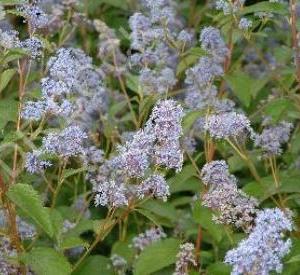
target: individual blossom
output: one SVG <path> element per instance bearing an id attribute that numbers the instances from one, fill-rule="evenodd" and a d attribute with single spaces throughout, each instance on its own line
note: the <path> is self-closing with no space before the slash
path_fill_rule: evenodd
<path id="1" fill-rule="evenodd" d="M 281 154 L 282 152 L 282 145 L 288 142 L 293 126 L 292 124 L 284 121 L 272 126 L 266 126 L 263 130 L 261 134 L 255 134 L 254 137 L 254 142 L 256 146 L 262 148 L 263 152 L 265 156 L 277 156 Z"/>
<path id="2" fill-rule="evenodd" d="M 177 259 L 176 263 L 175 272 L 174 271 L 173 275 L 188 275 L 189 273 L 189 267 L 190 265 L 197 266 L 196 258 L 194 254 L 194 250 L 195 250 L 194 244 L 190 243 L 185 243 L 181 245 L 180 244 L 180 249 L 176 257 Z"/>
<path id="3" fill-rule="evenodd" d="M 133 238 L 132 243 L 133 249 L 134 247 L 137 251 L 139 253 L 145 249 L 145 247 L 146 247 L 155 242 L 157 242 L 164 238 L 166 238 L 166 234 L 159 228 L 154 228 L 147 230 L 143 233 L 139 234 L 138 236 Z"/>
<path id="4" fill-rule="evenodd" d="M 33 152 L 28 152 L 26 155 L 25 168 L 28 172 L 32 174 L 36 173 L 40 173 L 44 171 L 44 170 L 52 165 L 51 162 L 47 161 L 42 159 L 42 152 L 38 150 L 34 150 Z"/>
<path id="5" fill-rule="evenodd" d="M 225 257 L 225 263 L 230 264 L 233 268 L 231 273 L 232 275 L 253 274 L 258 274 L 267 275 L 274 271 L 281 274 L 283 265 L 281 261 L 284 256 L 289 253 L 292 244 L 290 239 L 284 240 L 284 232 L 292 230 L 292 222 L 288 214 L 277 208 L 273 209 L 266 209 L 259 212 L 255 221 L 255 226 L 247 238 L 243 240 L 239 243 L 238 247 L 228 251 Z"/>
<path id="6" fill-rule="evenodd" d="M 252 27 L 252 21 L 248 19 L 243 17 L 243 18 L 240 19 L 238 27 L 239 27 L 239 29 L 243 30 L 247 30 Z"/>
<path id="7" fill-rule="evenodd" d="M 209 115 L 205 124 L 205 128 L 213 138 L 220 139 L 226 139 L 243 137 L 244 135 L 252 132 L 249 119 L 243 114 L 239 114 L 235 112 L 224 112 L 224 113 Z"/>
<path id="8" fill-rule="evenodd" d="M 152 196 L 155 198 L 162 199 L 163 201 L 167 201 L 167 199 L 170 194 L 169 187 L 164 177 L 158 174 L 154 174 L 149 177 L 140 184 L 137 189 L 137 193 L 139 197 L 139 198 L 143 198 L 146 196 Z"/>

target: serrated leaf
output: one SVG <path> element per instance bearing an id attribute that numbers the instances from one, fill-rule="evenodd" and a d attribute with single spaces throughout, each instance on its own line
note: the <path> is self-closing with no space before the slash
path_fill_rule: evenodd
<path id="1" fill-rule="evenodd" d="M 72 275 L 113 275 L 115 274 L 111 265 L 111 260 L 103 256 L 97 255 L 93 256 L 90 256 L 84 261 L 83 262 L 77 271 L 73 272 Z"/>
<path id="2" fill-rule="evenodd" d="M 146 275 L 160 270 L 176 262 L 176 256 L 178 252 L 180 244 L 180 241 L 175 239 L 170 238 L 170 239 L 163 240 L 152 244 L 145 248 L 142 252 L 138 258 L 134 267 L 134 275 Z"/>
<path id="3" fill-rule="evenodd" d="M 27 264 L 36 274 L 43 275 L 69 275 L 71 272 L 71 266 L 64 256 L 51 248 L 43 247 L 37 247 L 39 248 L 34 248 L 29 252 L 26 253 L 21 256 L 21 260 Z"/>
<path id="4" fill-rule="evenodd" d="M 49 213 L 46 208 L 42 206 L 42 203 L 36 190 L 34 190 L 32 186 L 25 184 L 16 184 L 11 186 L 7 194 L 8 198 L 13 202 L 20 208 L 21 208 L 22 212 L 32 219 L 35 223 L 38 226 L 42 229 L 51 237 L 53 236 L 54 232 L 53 226 L 50 218 Z"/>
<path id="5" fill-rule="evenodd" d="M 8 69 L 4 71 L 3 71 L 0 78 L 0 94 L 3 91 L 10 81 L 16 72 L 16 70 L 14 69 Z"/>

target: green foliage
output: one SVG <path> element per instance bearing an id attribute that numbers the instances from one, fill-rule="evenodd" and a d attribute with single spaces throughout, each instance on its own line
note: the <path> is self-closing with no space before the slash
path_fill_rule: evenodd
<path id="1" fill-rule="evenodd" d="M 134 275 L 145 275 L 150 274 L 163 268 L 176 262 L 176 254 L 177 254 L 180 242 L 175 239 L 167 239 L 162 241 L 155 243 L 149 246 L 142 252 L 137 261 L 134 268 Z"/>
<path id="2" fill-rule="evenodd" d="M 33 188 L 32 186 L 25 184 L 19 184 L 21 183 L 11 186 L 7 194 L 10 200 L 16 204 L 25 215 L 29 217 L 33 220 L 35 224 L 45 231 L 50 237 L 53 237 L 54 231 L 51 221 L 49 213 L 46 208 L 42 205 L 39 195 Z"/>
<path id="3" fill-rule="evenodd" d="M 58 252 L 51 248 L 43 247 L 37 247 L 26 253 L 21 256 L 21 260 L 32 268 L 32 270 L 38 274 L 47 275 L 67 275 L 71 273 L 71 266 L 63 255 L 58 253 Z"/>

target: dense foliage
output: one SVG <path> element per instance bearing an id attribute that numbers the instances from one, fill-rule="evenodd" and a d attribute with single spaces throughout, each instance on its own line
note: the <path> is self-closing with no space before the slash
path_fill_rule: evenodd
<path id="1" fill-rule="evenodd" d="M 75 275 L 169 274 L 180 275 L 197 274 L 220 275 L 231 274 L 235 275 L 300 274 L 300 241 L 299 236 L 300 180 L 300 44 L 298 30 L 300 26 L 300 2 L 275 0 L 264 1 L 222 0 L 211 1 L 183 0 L 0 0 L 0 274 Z"/>

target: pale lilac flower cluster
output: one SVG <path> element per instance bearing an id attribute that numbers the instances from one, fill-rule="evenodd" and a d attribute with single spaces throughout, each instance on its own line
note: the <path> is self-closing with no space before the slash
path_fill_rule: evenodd
<path id="1" fill-rule="evenodd" d="M 211 137 L 218 139 L 229 139 L 231 138 L 236 139 L 244 136 L 248 134 L 252 134 L 253 130 L 251 128 L 249 119 L 243 114 L 239 114 L 233 111 L 231 112 L 225 112 L 223 113 L 210 115 L 207 119 L 204 126 L 205 130 L 209 133 Z"/>
<path id="2" fill-rule="evenodd" d="M 239 29 L 243 30 L 247 30 L 252 27 L 252 21 L 244 17 L 240 19 L 238 27 L 239 27 Z"/>
<path id="3" fill-rule="evenodd" d="M 186 88 L 185 105 L 191 110 L 198 110 L 204 113 L 208 110 L 212 110 L 217 113 L 229 112 L 233 109 L 234 103 L 228 99 L 221 99 L 217 97 L 218 92 L 216 86 L 212 84 L 216 78 L 223 75 L 223 63 L 229 51 L 218 29 L 209 26 L 204 28 L 201 32 L 200 36 L 201 48 L 206 51 L 209 55 L 200 58 L 198 62 L 191 68 L 186 71 L 186 77 L 185 82 L 187 86 Z M 193 126 L 195 134 L 204 132 L 205 116 L 198 118 Z"/>
<path id="4" fill-rule="evenodd" d="M 154 228 L 147 230 L 143 233 L 139 234 L 138 236 L 133 238 L 132 243 L 133 248 L 137 250 L 138 254 L 139 253 L 145 249 L 145 247 L 149 246 L 151 244 L 159 241 L 162 239 L 167 237 L 167 236 L 163 231 L 162 229 L 158 228 Z"/>
<path id="5" fill-rule="evenodd" d="M 216 9 L 218 10 L 222 10 L 225 16 L 226 15 L 232 14 L 236 13 L 243 7 L 245 0 L 230 1 L 231 0 L 216 0 Z"/>
<path id="6" fill-rule="evenodd" d="M 44 171 L 44 170 L 52 165 L 50 161 L 44 160 L 43 161 L 42 154 L 43 154 L 42 151 L 38 150 L 34 150 L 34 151 L 26 153 L 25 164 L 24 166 L 27 171 L 32 174 L 36 173 L 40 173 Z"/>
<path id="7" fill-rule="evenodd" d="M 149 195 L 155 198 L 162 199 L 163 201 L 167 201 L 167 199 L 170 194 L 169 187 L 164 177 L 155 173 L 141 183 L 137 188 L 137 194 L 141 199 Z"/>
<path id="8" fill-rule="evenodd" d="M 45 155 L 50 154 L 57 155 L 61 157 L 68 158 L 74 156 L 80 156 L 85 154 L 84 141 L 88 138 L 84 131 L 82 131 L 80 127 L 76 126 L 69 126 L 58 133 L 50 133 L 43 138 L 41 147 L 37 150 L 35 150 L 26 154 L 25 167 L 28 172 L 33 173 L 40 173 L 42 172 L 53 164 L 51 162 L 44 159 Z"/>
<path id="9" fill-rule="evenodd" d="M 176 257 L 177 259 L 176 263 L 175 272 L 174 271 L 173 275 L 188 275 L 189 273 L 189 269 L 188 269 L 190 265 L 197 266 L 196 258 L 194 254 L 194 250 L 195 250 L 194 244 L 190 243 L 185 243 L 181 245 L 180 246 L 180 250 L 177 255 Z"/>
<path id="10" fill-rule="evenodd" d="M 273 209 L 266 209 L 259 212 L 255 221 L 255 226 L 247 238 L 240 242 L 237 248 L 228 251 L 225 257 L 225 262 L 231 265 L 233 268 L 231 275 L 254 274 L 268 275 L 273 271 L 281 274 L 283 265 L 281 261 L 284 256 L 289 253 L 292 244 L 290 239 L 284 241 L 284 232 L 292 230 L 292 221 L 288 214 L 277 208 Z"/>
<path id="11" fill-rule="evenodd" d="M 137 12 L 130 17 L 129 24 L 131 31 L 130 37 L 131 39 L 131 48 L 137 52 L 133 54 L 129 57 L 129 63 L 132 68 L 138 68 L 139 72 L 139 82 L 142 92 L 146 94 L 164 94 L 171 90 L 176 85 L 177 81 L 175 76 L 175 72 L 178 62 L 178 51 L 183 51 L 192 45 L 194 39 L 193 33 L 187 30 L 183 30 L 182 22 L 177 18 L 175 1 L 142 1 L 142 7 L 141 12 Z"/>
<path id="12" fill-rule="evenodd" d="M 24 104 L 22 114 L 22 118 L 27 120 L 36 121 L 42 118 L 52 118 L 52 121 L 60 117 L 64 118 L 66 128 L 61 130 L 61 132 L 51 133 L 44 137 L 42 145 L 37 151 L 27 155 L 26 167 L 31 173 L 36 172 L 42 172 L 46 167 L 51 166 L 49 162 L 43 160 L 42 156 L 44 153 L 49 154 L 55 154 L 63 157 L 78 156 L 85 162 L 96 161 L 97 158 L 102 158 L 102 153 L 95 148 L 92 150 L 91 146 L 87 146 L 87 132 L 91 130 L 95 131 L 96 127 L 100 127 L 100 117 L 107 111 L 108 101 L 108 97 L 106 88 L 103 83 L 103 72 L 92 65 L 92 59 L 79 49 L 69 48 L 62 48 L 57 51 L 56 55 L 50 58 L 47 65 L 48 69 L 48 76 L 41 80 L 42 96 L 39 101 L 29 101 Z M 96 122 L 99 126 L 95 127 Z"/>
<path id="13" fill-rule="evenodd" d="M 47 27 L 49 20 L 48 16 L 41 8 L 34 4 L 25 4 L 21 6 L 20 5 L 19 10 L 23 15 L 26 21 L 33 30 Z"/>
<path id="14" fill-rule="evenodd" d="M 36 59 L 42 56 L 43 45 L 41 40 L 35 37 L 33 37 L 25 40 L 20 43 L 20 47 L 26 51 L 29 55 L 31 59 Z"/>
<path id="15" fill-rule="evenodd" d="M 183 116 L 183 111 L 180 105 L 174 100 L 163 100 L 158 102 L 154 108 L 143 130 L 142 128 L 130 137 L 123 145 L 118 147 L 118 154 L 107 160 L 99 167 L 95 169 L 88 174 L 88 178 L 93 185 L 93 190 L 96 195 L 95 200 L 96 205 L 120 207 L 128 204 L 130 199 L 140 199 L 149 196 L 159 199 L 166 200 L 169 195 L 169 188 L 163 176 L 152 172 L 154 166 L 160 166 L 180 171 L 183 160 L 183 155 L 179 140 L 182 133 L 181 121 Z M 130 184 L 133 179 L 136 185 Z"/>
<path id="16" fill-rule="evenodd" d="M 272 126 L 266 126 L 263 130 L 261 134 L 255 134 L 254 137 L 254 142 L 256 146 L 261 148 L 262 149 L 265 156 L 277 156 L 281 154 L 282 152 L 282 145 L 288 142 L 293 126 L 292 124 L 284 121 Z"/>
<path id="17" fill-rule="evenodd" d="M 84 148 L 83 144 L 85 139 L 87 139 L 87 136 L 84 131 L 82 131 L 80 127 L 76 126 L 69 126 L 64 129 L 59 133 L 51 133 L 47 135 L 47 136 L 43 138 L 42 146 L 42 150 L 47 153 L 54 154 L 64 157 L 78 156 L 79 155 L 84 154 Z"/>
<path id="18" fill-rule="evenodd" d="M 242 228 L 244 231 L 249 232 L 253 225 L 253 221 L 257 212 L 256 208 L 258 204 L 257 200 L 248 196 L 237 187 L 237 181 L 235 177 L 229 173 L 228 166 L 225 161 L 212 161 L 204 166 L 201 171 L 202 182 L 209 187 L 208 191 L 202 197 L 202 204 L 212 209 L 217 213 L 212 218 L 218 223 L 227 224 L 231 224 L 238 228 Z"/>
<path id="19" fill-rule="evenodd" d="M 173 100 L 164 100 L 158 102 L 154 108 L 150 117 L 146 125 L 146 131 L 149 133 L 153 132 L 156 140 L 154 147 L 154 160 L 156 164 L 164 166 L 171 169 L 176 169 L 176 171 L 180 171 L 182 167 L 183 159 L 183 152 L 182 152 L 179 140 L 182 134 L 182 130 L 181 123 L 184 113 L 182 107 L 177 103 Z"/>
<path id="20" fill-rule="evenodd" d="M 0 46 L 4 48 L 5 49 L 11 49 L 20 47 L 20 41 L 18 36 L 19 34 L 17 31 L 13 30 L 9 30 L 5 31 L 0 29 Z"/>
<path id="21" fill-rule="evenodd" d="M 94 200 L 95 206 L 101 206 L 120 207 L 128 205 L 128 199 L 126 195 L 126 188 L 124 184 L 125 183 L 115 181 L 113 180 L 109 180 L 111 181 L 104 182 L 98 183 L 100 184 L 93 185 L 93 192 L 95 193 L 95 197 Z"/>

